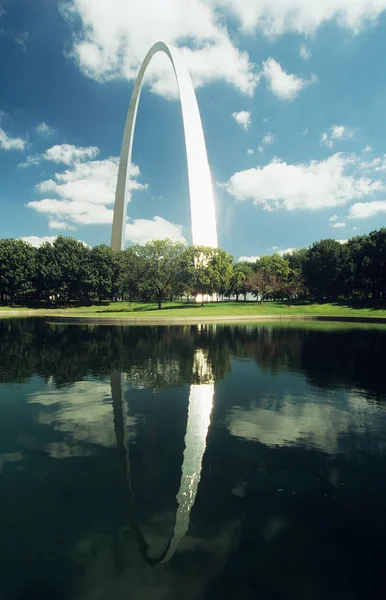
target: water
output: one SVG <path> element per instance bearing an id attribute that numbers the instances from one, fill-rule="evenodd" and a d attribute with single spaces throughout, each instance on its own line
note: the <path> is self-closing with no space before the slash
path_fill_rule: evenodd
<path id="1" fill-rule="evenodd" d="M 128 327 L 57 325 L 38 320 L 0 320 L 0 600 L 205 600 L 294 599 L 299 600 L 385 598 L 386 484 L 386 383 L 385 368 L 386 328 L 330 325 Z"/>

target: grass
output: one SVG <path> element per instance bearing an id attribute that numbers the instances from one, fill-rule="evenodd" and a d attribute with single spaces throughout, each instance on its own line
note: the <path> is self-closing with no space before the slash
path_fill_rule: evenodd
<path id="1" fill-rule="evenodd" d="M 206 317 L 249 317 L 254 318 L 259 316 L 266 317 L 279 317 L 283 319 L 294 316 L 374 318 L 386 318 L 386 302 L 380 302 L 376 304 L 343 302 L 335 303 L 299 303 L 292 305 L 278 301 L 260 304 L 255 302 L 218 302 L 207 303 L 202 306 L 198 304 L 188 304 L 180 302 L 165 303 L 159 312 L 156 303 L 123 302 L 98 304 L 89 306 L 74 306 L 59 308 L 33 308 L 26 306 L 13 308 L 7 307 L 0 307 L 0 315 L 12 315 L 16 310 L 18 315 L 26 315 L 78 316 L 84 316 L 120 318 L 145 318 L 165 319 Z"/>

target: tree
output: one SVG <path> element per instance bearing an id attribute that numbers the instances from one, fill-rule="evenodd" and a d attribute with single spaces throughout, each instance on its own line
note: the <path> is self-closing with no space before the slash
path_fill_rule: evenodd
<path id="1" fill-rule="evenodd" d="M 233 256 L 221 249 L 211 247 L 199 246 L 191 246 L 185 250 L 184 257 L 185 290 L 188 295 L 201 296 L 219 294 L 225 294 L 229 290 L 232 273 Z"/>
<path id="2" fill-rule="evenodd" d="M 371 263 L 371 273 L 373 285 L 372 292 L 372 297 L 377 300 L 381 298 L 381 297 L 386 298 L 386 228 L 384 227 L 379 230 L 370 232 L 369 237 L 370 246 L 369 251 L 369 256 Z"/>
<path id="3" fill-rule="evenodd" d="M 195 296 L 199 295 L 202 297 L 206 294 L 212 294 L 212 288 L 210 276 L 210 272 L 208 265 L 212 254 L 213 248 L 202 246 L 191 246 L 185 249 L 183 257 L 184 269 L 183 268 L 184 278 L 184 290 L 188 297 L 191 295 Z"/>
<path id="4" fill-rule="evenodd" d="M 262 257 L 256 261 L 253 272 L 247 279 L 247 286 L 249 291 L 256 296 L 260 296 L 261 303 L 266 298 L 275 296 L 276 294 L 283 293 L 283 289 L 290 273 L 290 269 L 287 261 L 278 254 Z"/>
<path id="5" fill-rule="evenodd" d="M 56 258 L 61 274 L 61 278 L 60 292 L 68 301 L 76 299 L 87 299 L 92 289 L 92 278 L 90 258 L 90 248 L 81 242 L 69 237 L 58 236 L 53 243 Z"/>
<path id="6" fill-rule="evenodd" d="M 32 245 L 21 240 L 13 239 L 4 239 L 0 241 L 0 290 L 3 296 L 8 294 L 13 305 L 15 297 L 30 293 L 34 288 L 33 281 L 35 276 L 36 262 L 36 250 Z"/>
<path id="7" fill-rule="evenodd" d="M 104 299 L 112 299 L 118 295 L 120 287 L 120 262 L 121 254 L 115 252 L 109 247 L 105 245 L 99 245 L 92 248 L 89 255 L 91 270 L 91 284 L 92 290 L 97 296 L 100 302 Z"/>
<path id="8" fill-rule="evenodd" d="M 290 270 L 289 266 L 288 261 L 278 254 L 276 252 L 275 254 L 267 256 L 262 257 L 256 261 L 256 270 L 269 272 L 277 276 L 279 279 L 284 280 L 289 274 Z"/>
<path id="9" fill-rule="evenodd" d="M 217 294 L 223 296 L 229 289 L 231 279 L 233 270 L 233 263 L 234 257 L 224 250 L 215 247 L 210 254 L 210 259 L 207 266 L 210 283 L 211 291 L 212 294 Z"/>
<path id="10" fill-rule="evenodd" d="M 138 282 L 137 287 L 139 292 L 149 298 L 155 299 L 158 303 L 158 308 L 162 309 L 162 300 L 169 299 L 180 292 L 183 284 L 183 273 L 184 263 L 183 259 L 185 248 L 184 244 L 166 239 L 149 241 L 144 246 L 136 245 L 131 251 L 132 264 L 135 265 L 135 274 Z"/>
<path id="11" fill-rule="evenodd" d="M 60 293 L 62 284 L 62 271 L 60 267 L 60 257 L 54 246 L 49 242 L 44 242 L 41 246 L 36 249 L 36 273 L 34 282 L 39 299 L 46 299 L 53 295 L 57 295 Z"/>
<path id="12" fill-rule="evenodd" d="M 240 294 L 244 294 L 244 301 L 246 301 L 246 296 L 248 291 L 246 282 L 248 277 L 253 271 L 253 267 L 251 263 L 247 262 L 240 262 L 233 265 L 233 269 L 231 278 L 230 282 L 229 295 L 235 294 L 237 302 Z"/>
<path id="13" fill-rule="evenodd" d="M 246 281 L 248 291 L 257 297 L 260 297 L 261 304 L 265 298 L 266 299 L 273 296 L 280 288 L 280 280 L 278 276 L 267 270 L 262 269 L 262 270 L 253 271 L 248 277 Z"/>
<path id="14" fill-rule="evenodd" d="M 303 272 L 304 272 L 304 266 L 308 258 L 308 253 L 307 249 L 299 249 L 287 254 L 283 254 L 283 259 L 286 260 L 289 266 L 289 273 L 284 284 L 283 290 L 286 297 L 290 300 L 294 297 L 300 296 L 307 297 L 307 289 L 305 284 Z"/>
<path id="15" fill-rule="evenodd" d="M 321 299 L 325 298 L 330 299 L 337 299 L 340 295 L 344 295 L 345 276 L 348 253 L 344 245 L 332 239 L 325 239 L 313 244 L 308 251 L 308 259 L 304 266 L 305 282 L 313 297 Z"/>

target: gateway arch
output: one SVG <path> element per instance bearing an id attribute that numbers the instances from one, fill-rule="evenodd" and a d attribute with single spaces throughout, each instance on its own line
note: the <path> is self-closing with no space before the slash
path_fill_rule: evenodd
<path id="1" fill-rule="evenodd" d="M 122 145 L 116 191 L 113 220 L 111 246 L 113 250 L 118 251 L 124 248 L 125 242 L 125 231 L 127 207 L 128 169 L 131 163 L 133 141 L 138 107 L 144 74 L 155 53 L 164 52 L 171 62 L 176 76 L 180 96 L 187 160 L 191 215 L 192 239 L 194 245 L 202 245 L 218 248 L 216 221 L 213 191 L 204 135 L 196 96 L 188 70 L 178 49 L 172 45 L 157 41 L 151 48 L 144 59 L 136 80 L 128 112 Z"/>

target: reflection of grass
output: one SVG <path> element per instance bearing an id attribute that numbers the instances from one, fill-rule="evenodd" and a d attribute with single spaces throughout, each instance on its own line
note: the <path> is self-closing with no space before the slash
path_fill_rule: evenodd
<path id="1" fill-rule="evenodd" d="M 263 304 L 252 302 L 245 303 L 241 302 L 208 303 L 202 306 L 198 304 L 178 302 L 166 303 L 160 312 L 157 308 L 157 303 L 123 302 L 80 306 L 75 305 L 65 308 L 35 308 L 21 307 L 16 309 L 0 307 L 0 314 L 11 314 L 16 311 L 20 315 L 27 316 L 31 315 L 82 316 L 132 318 L 159 318 L 166 319 L 170 318 L 223 317 L 266 317 L 271 316 L 285 319 L 294 316 L 339 317 L 345 317 L 386 318 L 386 302 L 374 304 L 368 303 L 351 303 L 347 302 L 333 303 L 300 303 L 290 306 L 284 302 L 267 302 Z"/>

